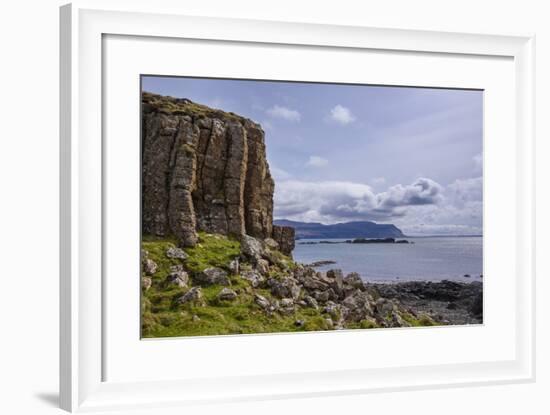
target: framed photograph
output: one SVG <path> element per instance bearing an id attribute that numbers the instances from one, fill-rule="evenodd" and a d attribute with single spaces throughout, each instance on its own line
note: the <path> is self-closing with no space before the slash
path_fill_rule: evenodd
<path id="1" fill-rule="evenodd" d="M 83 2 L 61 7 L 61 240 L 61 403 L 66 411 L 178 406 L 191 403 L 315 396 L 489 383 L 522 382 L 534 380 L 534 312 L 533 37 L 474 34 L 193 17 L 120 6 L 107 9 Z"/>

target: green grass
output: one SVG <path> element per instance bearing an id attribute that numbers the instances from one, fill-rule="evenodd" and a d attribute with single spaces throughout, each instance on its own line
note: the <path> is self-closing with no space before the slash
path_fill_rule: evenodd
<path id="1" fill-rule="evenodd" d="M 225 237 L 220 235 L 208 234 L 200 232 L 199 235 L 199 243 L 194 247 L 185 249 L 189 257 L 185 264 L 188 270 L 192 272 L 199 272 L 209 267 L 219 267 L 227 270 L 230 262 L 240 255 L 240 242 L 234 239 Z"/>
<path id="2" fill-rule="evenodd" d="M 211 108 L 207 106 L 192 102 L 185 102 L 176 98 L 157 95 L 146 92 L 143 92 L 142 96 L 144 101 L 156 108 L 161 112 L 171 115 L 188 115 L 194 118 L 215 118 L 240 122 L 245 122 L 244 118 L 232 112 L 227 112 L 217 109 Z"/>
<path id="3" fill-rule="evenodd" d="M 181 264 L 187 269 L 191 276 L 209 267 L 215 266 L 229 271 L 228 266 L 231 261 L 240 255 L 240 244 L 237 240 L 219 235 L 199 233 L 199 244 L 192 248 L 184 248 L 189 257 L 185 261 L 166 258 L 166 249 L 177 244 L 175 239 L 144 236 L 141 247 L 149 252 L 149 258 L 158 264 L 158 271 L 153 275 L 151 288 L 142 294 L 142 337 L 164 337 L 287 332 L 329 330 L 330 326 L 326 321 L 329 315 L 313 308 L 296 307 L 295 313 L 288 315 L 282 315 L 276 312 L 271 315 L 266 314 L 254 301 L 254 293 L 260 294 L 271 301 L 275 301 L 269 289 L 252 287 L 249 282 L 238 275 L 230 275 L 231 287 L 238 295 L 234 301 L 220 301 L 217 297 L 223 287 L 218 285 L 202 287 L 202 298 L 199 303 L 180 305 L 175 301 L 189 289 L 175 286 L 167 286 L 164 281 L 169 274 L 171 266 Z M 420 316 L 416 318 L 406 312 L 402 317 L 413 326 L 428 326 L 437 324 L 427 316 Z M 362 329 L 379 328 L 378 324 L 371 320 L 363 320 L 359 322 L 346 324 L 347 329 Z M 291 259 L 278 252 L 274 251 L 278 261 L 284 262 L 289 269 L 295 266 Z M 277 278 L 281 277 L 286 273 L 273 266 L 271 276 Z M 303 320 L 304 324 L 300 327 L 294 323 L 298 320 Z M 247 268 L 249 264 L 243 263 L 240 267 Z"/>
<path id="4" fill-rule="evenodd" d="M 421 327 L 434 326 L 438 325 L 438 323 L 428 316 L 424 314 L 419 316 L 418 318 L 409 313 L 403 313 L 402 318 L 414 327 Z"/>

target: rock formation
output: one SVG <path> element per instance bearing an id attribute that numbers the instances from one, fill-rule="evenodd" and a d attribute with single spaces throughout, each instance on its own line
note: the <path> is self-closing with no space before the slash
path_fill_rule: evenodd
<path id="1" fill-rule="evenodd" d="M 142 233 L 160 236 L 175 235 L 182 246 L 194 246 L 197 242 L 197 231 L 235 236 L 239 238 L 246 234 L 261 239 L 273 237 L 280 245 L 283 252 L 289 255 L 294 246 L 294 236 L 292 228 L 273 228 L 273 200 L 274 184 L 266 157 L 264 133 L 261 126 L 246 118 L 197 104 L 189 100 L 156 95 L 144 92 L 142 98 Z"/>

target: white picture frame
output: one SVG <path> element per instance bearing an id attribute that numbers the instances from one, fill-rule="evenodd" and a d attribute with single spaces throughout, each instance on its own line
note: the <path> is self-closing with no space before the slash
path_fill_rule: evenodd
<path id="1" fill-rule="evenodd" d="M 69 411 L 86 410 L 90 411 L 186 405 L 190 403 L 351 394 L 379 391 L 533 381 L 535 376 L 534 323 L 534 249 L 535 233 L 534 210 L 534 38 L 531 34 L 514 36 L 420 31 L 403 28 L 372 28 L 201 17 L 158 13 L 112 2 L 107 5 L 83 1 L 61 7 L 61 261 L 60 348 L 61 376 L 60 395 L 61 407 Z M 104 375 L 106 369 L 104 331 L 109 317 L 105 310 L 104 239 L 105 225 L 103 215 L 106 208 L 103 193 L 108 175 L 104 175 L 104 68 L 102 63 L 105 56 L 103 43 L 106 36 L 148 37 L 155 39 L 178 39 L 284 45 L 291 48 L 308 46 L 359 50 L 363 49 L 435 54 L 469 55 L 513 59 L 515 84 L 515 166 L 516 198 L 514 224 L 516 232 L 515 254 L 514 359 L 415 366 L 341 369 L 319 367 L 318 371 L 229 376 L 225 375 L 171 380 L 108 382 Z M 279 342 L 288 342 L 289 336 L 277 336 Z"/>

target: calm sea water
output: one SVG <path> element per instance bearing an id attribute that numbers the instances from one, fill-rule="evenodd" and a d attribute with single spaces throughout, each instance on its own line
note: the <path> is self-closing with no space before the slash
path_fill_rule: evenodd
<path id="1" fill-rule="evenodd" d="M 358 272 L 364 280 L 373 281 L 429 280 L 435 281 L 445 279 L 464 281 L 480 281 L 482 272 L 482 253 L 483 237 L 406 237 L 412 244 L 320 244 L 306 245 L 299 242 L 318 242 L 319 239 L 298 240 L 293 254 L 295 260 L 302 263 L 310 263 L 322 260 L 334 260 L 336 264 L 318 267 L 317 270 L 324 271 L 333 268 L 341 268 L 345 273 Z M 342 241 L 337 238 L 330 241 Z M 468 273 L 470 278 L 463 277 Z"/>

